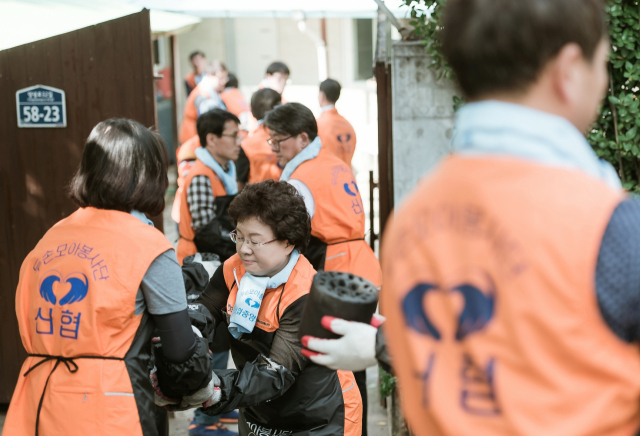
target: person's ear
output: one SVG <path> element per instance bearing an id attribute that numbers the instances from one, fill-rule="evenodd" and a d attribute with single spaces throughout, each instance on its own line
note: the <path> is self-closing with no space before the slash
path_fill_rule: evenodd
<path id="1" fill-rule="evenodd" d="M 207 146 L 214 146 L 214 148 L 217 144 L 217 141 L 218 137 L 214 134 L 212 133 L 208 133 L 206 136 L 206 140 Z"/>
<path id="2" fill-rule="evenodd" d="M 298 139 L 301 145 L 302 150 L 303 149 L 307 147 L 311 142 L 309 137 L 307 133 L 305 132 L 303 132 L 298 135 Z"/>
<path id="3" fill-rule="evenodd" d="M 295 245 L 291 245 L 287 239 L 286 243 L 285 250 L 287 250 L 287 255 L 290 255 L 295 248 Z"/>
<path id="4" fill-rule="evenodd" d="M 579 97 L 578 93 L 583 92 L 581 88 L 583 81 L 583 74 L 586 66 L 588 67 L 587 62 L 584 58 L 582 50 L 578 44 L 574 43 L 569 43 L 562 48 L 556 57 L 549 66 L 553 87 L 558 98 L 564 103 L 571 103 L 577 101 Z"/>

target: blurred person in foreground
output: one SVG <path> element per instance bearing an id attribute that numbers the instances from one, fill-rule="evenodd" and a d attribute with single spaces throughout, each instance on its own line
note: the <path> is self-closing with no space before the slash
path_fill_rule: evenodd
<path id="1" fill-rule="evenodd" d="M 224 63 L 215 60 L 207 68 L 206 75 L 191 93 L 186 101 L 178 138 L 180 143 L 183 144 L 198 134 L 196 125 L 198 116 L 214 108 L 226 110 L 226 107 L 220 95 L 225 89 L 228 79 L 228 72 Z"/>
<path id="2" fill-rule="evenodd" d="M 189 57 L 189 61 L 192 67 L 192 71 L 188 74 L 184 78 L 186 88 L 186 92 L 187 98 L 193 90 L 202 80 L 206 74 L 207 63 L 205 55 L 202 51 L 193 51 Z"/>
<path id="3" fill-rule="evenodd" d="M 240 191 L 247 183 L 257 183 L 268 179 L 279 180 L 283 168 L 278 166 L 277 158 L 268 143 L 269 135 L 268 131 L 264 125 L 264 118 L 266 114 L 277 106 L 281 105 L 281 95 L 272 89 L 266 88 L 258 90 L 254 93 L 251 99 L 251 108 L 252 114 L 258 121 L 258 127 L 246 138 L 242 141 L 240 154 L 236 162 L 237 168 L 237 176 Z"/>
<path id="4" fill-rule="evenodd" d="M 469 103 L 458 111 L 452 155 L 445 159 L 400 207 L 385 234 L 382 253 L 385 284 L 380 303 L 387 321 L 383 324 L 406 418 L 416 435 L 636 435 L 640 427 L 640 292 L 640 255 L 640 203 L 625 196 L 614 168 L 598 159 L 583 135 L 594 120 L 608 85 L 607 66 L 609 46 L 603 3 L 596 0 L 448 0 L 441 34 L 443 50 Z M 336 341 L 303 340 L 311 350 L 324 353 L 311 359 L 338 368 L 357 369 L 375 362 L 375 327 L 329 319 L 326 325 L 346 336 Z"/>
<path id="5" fill-rule="evenodd" d="M 327 79 L 320 84 L 318 99 L 321 110 L 321 114 L 317 120 L 318 128 L 318 133 L 322 142 L 322 147 L 329 150 L 351 167 L 351 162 L 355 151 L 356 143 L 356 133 L 352 126 L 343 116 L 339 114 L 335 106 L 340 96 L 341 91 L 341 87 L 340 83 L 332 79 Z"/>

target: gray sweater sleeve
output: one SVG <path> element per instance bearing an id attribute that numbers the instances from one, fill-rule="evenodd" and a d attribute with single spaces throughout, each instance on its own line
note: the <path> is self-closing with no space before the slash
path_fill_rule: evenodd
<path id="1" fill-rule="evenodd" d="M 636 197 L 621 202 L 615 210 L 604 234 L 598 258 L 596 270 L 596 291 L 598 303 L 603 317 L 608 325 L 617 336 L 628 342 L 635 342 L 640 340 L 640 202 Z"/>
<path id="2" fill-rule="evenodd" d="M 142 280 L 140 287 L 141 293 L 139 293 L 136 304 L 137 308 L 136 313 L 139 313 L 140 305 L 146 306 L 147 310 L 153 315 L 163 315 L 181 311 L 187 309 L 187 300 L 183 277 L 181 268 L 179 264 L 174 250 L 170 249 L 158 256 L 151 264 Z"/>

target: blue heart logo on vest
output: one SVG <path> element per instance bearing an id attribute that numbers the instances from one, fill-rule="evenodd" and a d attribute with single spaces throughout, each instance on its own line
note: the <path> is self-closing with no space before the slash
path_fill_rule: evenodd
<path id="1" fill-rule="evenodd" d="M 437 291 L 450 293 L 457 292 L 461 294 L 464 299 L 464 307 L 458 318 L 455 339 L 461 341 L 471 334 L 484 329 L 493 317 L 495 306 L 495 292 L 493 284 L 484 292 L 472 284 L 462 283 L 452 288 L 444 290 L 438 285 L 427 283 L 421 283 L 413 288 L 405 297 L 402 303 L 402 307 L 407 325 L 416 332 L 431 336 L 437 340 L 441 340 L 441 333 L 426 313 L 424 300 L 428 293 Z"/>
<path id="2" fill-rule="evenodd" d="M 351 135 L 350 133 L 346 133 L 344 134 L 340 134 L 337 136 L 337 140 L 342 143 L 348 143 L 351 139 Z"/>
<path id="3" fill-rule="evenodd" d="M 40 284 L 40 295 L 48 302 L 55 305 L 57 301 L 57 298 L 53 290 L 54 283 L 67 283 L 70 285 L 70 289 L 66 294 L 58 303 L 62 306 L 83 300 L 86 296 L 88 292 L 88 280 L 86 275 L 80 272 L 74 272 L 64 277 L 60 272 L 54 270 L 46 273 Z"/>
<path id="4" fill-rule="evenodd" d="M 348 195 L 356 197 L 359 190 L 356 183 L 355 182 L 351 182 L 349 183 L 344 183 L 344 185 L 343 186 L 345 191 Z M 354 190 L 351 190 L 350 185 L 349 187 L 350 183 L 352 186 L 353 184 Z"/>
<path id="5" fill-rule="evenodd" d="M 250 298 L 247 298 L 245 301 L 248 306 L 252 308 L 259 308 L 260 306 L 260 302 L 257 301 Z"/>

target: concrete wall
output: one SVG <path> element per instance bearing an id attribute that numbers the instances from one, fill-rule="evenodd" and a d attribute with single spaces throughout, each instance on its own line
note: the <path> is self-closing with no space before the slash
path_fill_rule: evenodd
<path id="1" fill-rule="evenodd" d="M 394 194 L 395 206 L 399 205 L 407 194 L 415 187 L 421 177 L 430 172 L 439 161 L 450 152 L 450 143 L 453 133 L 453 98 L 455 91 L 453 84 L 447 79 L 438 80 L 434 71 L 428 68 L 430 60 L 423 45 L 419 42 L 398 42 L 393 44 L 392 55 L 393 148 Z"/>

